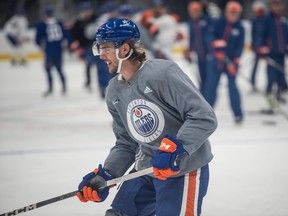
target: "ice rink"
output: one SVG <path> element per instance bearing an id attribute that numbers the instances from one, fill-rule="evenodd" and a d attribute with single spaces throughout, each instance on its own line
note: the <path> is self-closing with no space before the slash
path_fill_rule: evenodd
<path id="1" fill-rule="evenodd" d="M 45 76 L 41 61 L 32 61 L 26 66 L 20 66 L 12 67 L 9 62 L 0 62 L 0 214 L 15 209 L 61 195 L 76 190 L 82 177 L 103 162 L 115 140 L 111 127 L 112 121 L 103 101 L 97 91 L 96 72 L 94 74 L 94 88 L 92 93 L 87 92 L 83 87 L 84 79 L 84 68 L 82 63 L 72 58 L 68 58 L 64 65 L 64 69 L 68 82 L 68 92 L 66 96 L 61 96 L 59 80 L 55 73 L 55 94 L 45 99 L 41 96 L 46 87 Z M 247 54 L 243 58 L 238 81 L 241 91 L 245 120 L 242 125 L 235 125 L 233 119 L 228 100 L 225 75 L 222 77 L 218 92 L 218 100 L 215 110 L 218 117 L 219 127 L 210 139 L 214 156 L 214 160 L 210 163 L 210 183 L 207 195 L 203 204 L 203 216 L 288 216 L 288 120 L 281 114 L 271 116 L 259 114 L 259 110 L 268 107 L 262 93 L 251 93 L 246 79 L 249 75 L 252 62 L 251 57 Z M 116 192 L 116 188 L 112 188 L 107 200 L 103 203 L 82 203 L 74 197 L 22 214 L 33 216 L 103 216 Z M 263 90 L 265 86 L 265 62 L 261 62 L 257 78 L 259 89 Z M 179 62 L 180 66 L 195 80 L 195 72 L 184 62 Z M 288 111 L 287 103 L 284 110 Z"/>

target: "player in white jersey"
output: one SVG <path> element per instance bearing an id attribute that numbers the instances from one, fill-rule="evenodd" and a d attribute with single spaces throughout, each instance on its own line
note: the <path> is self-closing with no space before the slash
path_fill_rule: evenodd
<path id="1" fill-rule="evenodd" d="M 155 54 L 156 52 L 156 57 L 158 57 L 157 54 L 161 56 L 162 54 L 164 58 L 169 59 L 173 59 L 173 46 L 175 43 L 176 38 L 177 34 L 177 24 L 175 20 L 171 15 L 167 14 L 164 14 L 159 17 L 155 17 L 151 19 L 152 24 L 149 30 L 150 34 L 154 36 L 153 47 Z"/>
<path id="2" fill-rule="evenodd" d="M 23 45 L 25 42 L 29 41 L 29 39 L 27 35 L 28 27 L 28 21 L 25 13 L 23 10 L 19 10 L 16 14 L 11 17 L 5 24 L 4 29 L 4 31 L 9 42 L 11 46 L 12 55 L 11 62 L 13 66 L 17 63 L 24 64 L 26 63 L 26 54 Z"/>
<path id="3" fill-rule="evenodd" d="M 153 9 L 152 7 L 149 17 L 145 18 L 148 25 L 144 25 L 147 29 L 149 34 L 152 39 L 152 49 L 155 57 L 165 59 L 173 59 L 173 49 L 176 40 L 179 33 L 178 25 L 176 15 L 171 14 L 167 13 L 167 11 L 162 0 L 152 0 Z M 143 18 L 147 15 L 144 11 Z"/>
<path id="4" fill-rule="evenodd" d="M 202 201 L 207 192 L 209 177 L 209 163 L 213 157 L 208 137 L 214 132 L 217 126 L 216 116 L 211 107 L 202 96 L 190 79 L 184 73 L 177 64 L 172 61 L 159 59 L 147 60 L 144 48 L 141 43 L 139 30 L 135 23 L 128 19 L 116 19 L 103 24 L 96 33 L 96 39 L 93 49 L 108 66 L 110 73 L 118 72 L 117 76 L 111 79 L 107 88 L 106 101 L 110 113 L 113 119 L 113 131 L 116 138 L 116 142 L 106 159 L 103 165 L 99 165 L 97 169 L 83 177 L 83 181 L 79 184 L 77 196 L 83 202 L 91 201 L 98 202 L 104 201 L 109 193 L 109 187 L 99 189 L 105 181 L 121 176 L 133 165 L 132 173 L 149 167 L 153 167 L 153 174 L 136 178 L 123 183 L 112 203 L 112 208 L 106 211 L 105 216 L 176 216 L 180 215 L 197 216 L 201 214 Z"/>

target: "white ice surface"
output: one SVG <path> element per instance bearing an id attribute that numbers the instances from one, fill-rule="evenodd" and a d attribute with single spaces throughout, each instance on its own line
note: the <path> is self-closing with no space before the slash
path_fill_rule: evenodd
<path id="1" fill-rule="evenodd" d="M 94 169 L 98 164 L 103 162 L 115 140 L 111 128 L 112 121 L 105 104 L 97 92 L 96 73 L 93 74 L 94 90 L 91 94 L 83 89 L 84 77 L 84 68 L 82 64 L 74 59 L 68 59 L 64 66 L 68 82 L 68 94 L 63 97 L 60 93 L 59 81 L 56 72 L 54 78 L 56 86 L 54 95 L 45 99 L 40 96 L 46 87 L 45 75 L 40 61 L 31 62 L 25 67 L 13 67 L 7 62 L 0 62 L 0 213 L 2 213 L 76 190 L 82 176 Z M 243 76 L 248 76 L 252 60 L 248 53 L 242 60 L 241 74 L 237 80 L 241 90 L 245 120 L 241 126 L 234 124 L 231 110 L 228 102 L 226 79 L 222 78 L 218 93 L 218 101 L 215 108 L 219 123 L 218 129 L 210 138 L 215 158 L 210 165 L 210 183 L 208 193 L 203 204 L 203 216 L 288 216 L 288 168 L 287 164 L 288 144 L 288 121 L 282 115 L 270 116 L 255 114 L 259 109 L 266 107 L 265 98 L 260 94 L 253 94 L 249 93 L 250 88 Z M 33 216 L 102 216 L 114 197 L 117 189 L 113 188 L 107 200 L 103 203 L 81 203 L 75 197 L 46 206 L 23 214 Z M 265 63 L 261 62 L 258 77 L 258 86 L 262 91 L 265 86 L 265 74 L 264 69 Z M 195 81 L 195 73 L 185 62 L 178 62 Z"/>

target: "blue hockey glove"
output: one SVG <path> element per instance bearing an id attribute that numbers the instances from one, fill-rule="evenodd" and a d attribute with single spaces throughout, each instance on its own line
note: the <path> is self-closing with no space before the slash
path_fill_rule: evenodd
<path id="1" fill-rule="evenodd" d="M 176 163 L 176 160 L 178 156 L 183 154 L 186 153 L 185 149 L 183 148 L 183 144 L 173 136 L 169 134 L 165 135 L 161 142 L 159 149 L 156 152 L 153 158 L 152 163 L 153 168 L 154 176 L 158 178 L 158 179 L 165 180 L 171 176 L 175 175 L 181 172 L 180 171 L 180 170 Z"/>
<path id="2" fill-rule="evenodd" d="M 84 176 L 82 181 L 80 184 L 79 183 L 77 196 L 80 201 L 83 202 L 91 201 L 100 202 L 104 201 L 107 197 L 109 193 L 109 187 L 107 187 L 100 189 L 98 189 L 104 186 L 105 186 L 105 182 L 114 178 L 115 178 L 113 175 L 108 172 L 108 170 L 103 169 L 101 163 L 94 171 Z"/>

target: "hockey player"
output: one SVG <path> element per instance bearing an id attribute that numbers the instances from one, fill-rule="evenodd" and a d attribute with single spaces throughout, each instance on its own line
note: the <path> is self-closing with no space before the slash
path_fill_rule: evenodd
<path id="1" fill-rule="evenodd" d="M 168 14 L 164 4 L 163 0 L 152 0 L 152 6 L 153 6 L 151 11 L 144 11 L 143 16 L 141 20 L 143 26 L 147 28 L 149 34 L 152 39 L 152 50 L 153 54 L 156 58 L 169 59 L 173 59 L 173 47 L 177 38 L 178 34 L 178 28 L 177 17 L 172 14 Z"/>
<path id="2" fill-rule="evenodd" d="M 61 80 L 62 88 L 62 94 L 66 94 L 66 79 L 62 67 L 62 51 L 63 53 L 62 46 L 64 40 L 69 40 L 68 32 L 65 30 L 61 21 L 55 18 L 54 14 L 54 10 L 50 7 L 44 8 L 45 20 L 38 23 L 36 27 L 36 34 L 35 41 L 38 46 L 43 50 L 45 60 L 44 64 L 46 72 L 48 84 L 48 88 L 46 92 L 44 92 L 43 97 L 46 97 L 52 94 L 53 90 L 53 84 L 52 69 L 54 65 Z"/>
<path id="3" fill-rule="evenodd" d="M 189 50 L 185 51 L 185 56 L 188 61 L 195 61 L 195 59 L 192 59 L 192 53 L 190 52 L 195 52 L 197 57 L 196 61 L 197 61 L 200 78 L 200 92 L 203 93 L 207 77 L 206 67 L 207 65 L 206 58 L 209 53 L 209 49 L 207 45 L 207 36 L 208 32 L 212 27 L 212 22 L 211 18 L 203 14 L 203 7 L 201 3 L 195 1 L 188 4 L 188 10 L 190 17 L 188 24 L 189 28 Z"/>
<path id="4" fill-rule="evenodd" d="M 188 215 L 199 216 L 201 212 L 202 201 L 207 191 L 209 176 L 208 164 L 213 158 L 208 138 L 213 133 L 217 126 L 217 120 L 212 108 L 205 100 L 192 82 L 178 66 L 172 61 L 159 59 L 147 60 L 140 38 L 139 29 L 130 19 L 116 19 L 103 24 L 97 31 L 95 44 L 93 48 L 108 65 L 110 73 L 118 72 L 117 76 L 111 80 L 107 89 L 106 101 L 109 111 L 113 118 L 113 128 L 116 138 L 115 146 L 111 150 L 103 165 L 99 165 L 97 169 L 85 176 L 79 186 L 78 198 L 83 202 L 91 201 L 100 202 L 104 201 L 108 195 L 109 188 L 99 189 L 105 181 L 123 175 L 135 161 L 133 172 L 153 166 L 154 175 L 140 177 L 124 182 L 120 188 L 112 204 L 112 209 L 106 211 L 106 216 L 145 216 L 149 215 L 166 216 Z"/>
<path id="5" fill-rule="evenodd" d="M 274 100 L 273 98 L 274 96 L 272 91 L 273 89 L 273 85 L 275 84 L 277 89 L 276 98 L 279 102 L 286 102 L 285 98 L 282 97 L 282 93 L 287 89 L 287 82 L 285 76 L 285 66 L 284 68 L 285 60 L 285 52 L 288 52 L 288 32 L 287 17 L 283 16 L 284 2 L 281 0 L 270 0 L 270 8 L 271 12 L 267 16 L 264 33 L 264 37 L 266 41 L 268 48 L 269 46 L 270 51 L 267 58 L 267 75 L 268 75 L 267 79 L 268 81 L 266 91 L 267 96 L 269 101 Z M 275 64 L 279 66 L 277 68 Z"/>
<path id="6" fill-rule="evenodd" d="M 91 67 L 93 63 L 92 52 L 90 48 L 91 44 L 93 43 L 92 36 L 94 34 L 94 30 L 93 29 L 94 25 L 93 24 L 96 18 L 92 9 L 91 6 L 90 2 L 82 2 L 79 6 L 79 16 L 75 22 L 72 26 L 70 30 L 70 32 L 73 38 L 73 42 L 70 47 L 78 57 L 84 61 L 85 65 L 85 82 L 84 86 L 90 91 L 92 90 L 91 83 Z"/>
<path id="7" fill-rule="evenodd" d="M 82 2 L 79 6 L 80 10 L 79 17 L 73 25 L 70 31 L 74 41 L 73 42 L 71 48 L 85 63 L 85 70 L 86 80 L 84 85 L 87 90 L 92 91 L 91 76 L 91 67 L 95 64 L 97 68 L 97 72 L 98 84 L 100 95 L 103 99 L 105 96 L 105 90 L 111 77 L 108 71 L 107 65 L 101 60 L 97 57 L 95 58 L 92 53 L 91 46 L 93 43 L 95 35 L 95 26 L 97 26 L 96 20 L 101 18 L 96 17 L 93 10 L 90 2 Z"/>
<path id="8" fill-rule="evenodd" d="M 28 28 L 28 22 L 25 11 L 21 10 L 20 10 L 6 22 L 4 28 L 4 32 L 6 35 L 8 42 L 11 44 L 12 48 L 12 53 L 11 64 L 14 65 L 17 63 L 24 64 L 27 62 L 24 47 L 23 48 L 24 43 L 30 40 L 26 34 L 27 34 Z"/>
<path id="9" fill-rule="evenodd" d="M 257 91 L 256 84 L 256 75 L 258 63 L 261 58 L 265 58 L 269 52 L 269 49 L 267 45 L 265 45 L 264 35 L 265 21 L 266 9 L 267 11 L 266 5 L 261 1 L 255 1 L 252 6 L 253 12 L 254 12 L 254 16 L 251 21 L 251 27 L 252 25 L 251 34 L 251 48 L 255 55 L 255 59 L 253 65 L 251 76 L 251 81 L 252 89 L 253 91 Z"/>
<path id="10" fill-rule="evenodd" d="M 222 72 L 226 73 L 228 80 L 229 96 L 230 102 L 234 115 L 235 123 L 241 123 L 243 119 L 243 114 L 241 106 L 240 94 L 238 88 L 236 84 L 236 80 L 239 62 L 244 46 L 244 29 L 239 20 L 242 11 L 242 7 L 239 3 L 234 1 L 231 1 L 227 3 L 225 10 L 225 16 L 216 21 L 212 32 L 209 37 L 211 49 L 213 54 L 208 60 L 207 66 L 207 81 L 204 92 L 204 96 L 211 106 L 214 107 L 216 101 L 217 89 Z"/>

